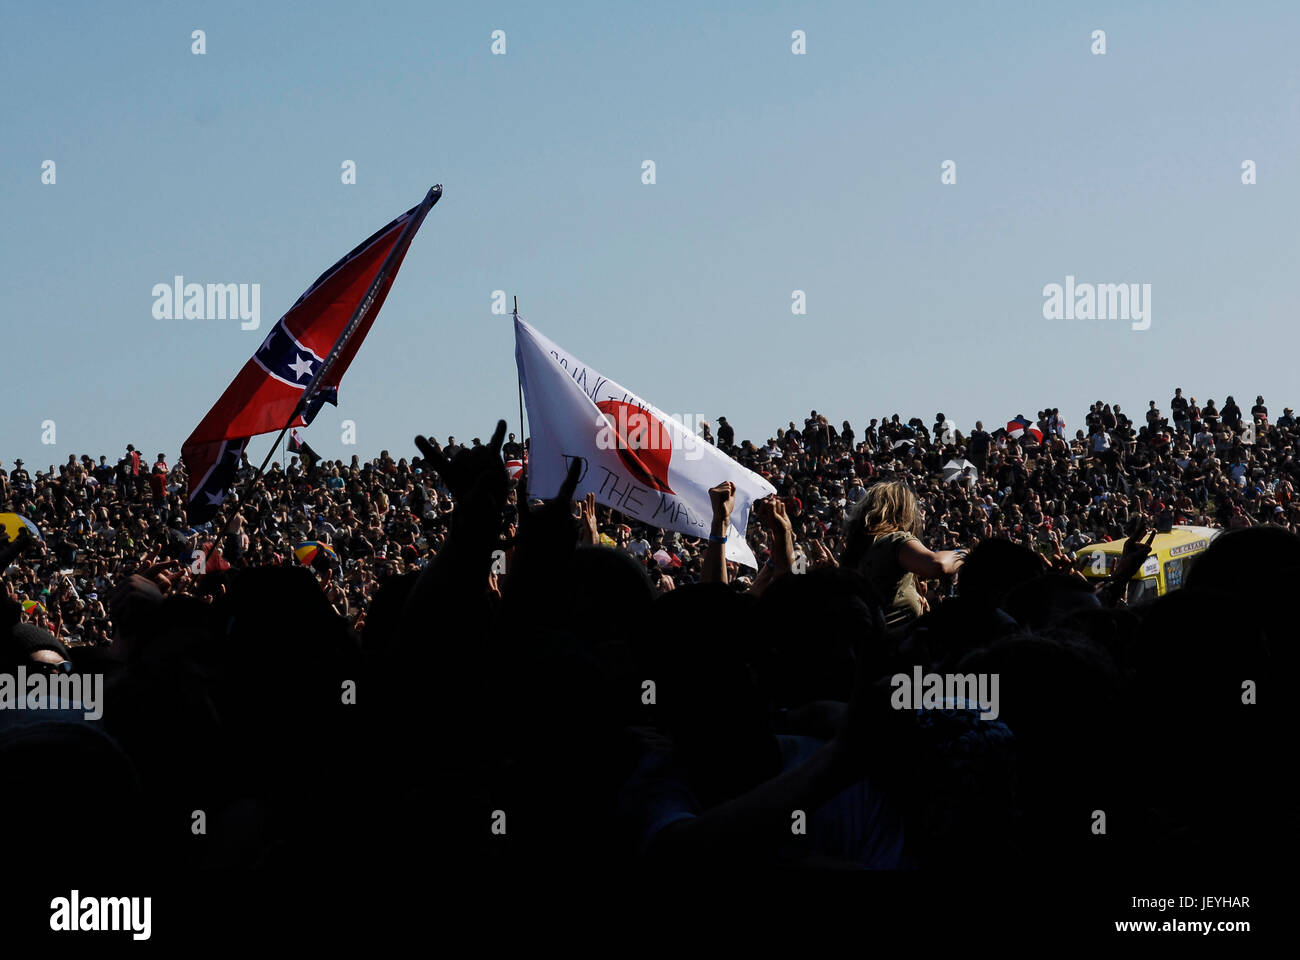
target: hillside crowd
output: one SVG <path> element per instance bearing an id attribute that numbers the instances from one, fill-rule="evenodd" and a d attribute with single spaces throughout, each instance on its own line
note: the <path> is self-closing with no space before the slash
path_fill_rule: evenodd
<path id="1" fill-rule="evenodd" d="M 1296 656 L 1289 593 L 1300 576 L 1300 429 L 1292 412 L 1184 399 L 1180 389 L 1164 410 L 1153 401 L 1135 421 L 1117 404 L 1095 403 L 1072 432 L 1056 408 L 993 430 L 890 416 L 836 426 L 816 410 L 759 441 L 740 441 L 724 416 L 704 436 L 778 489 L 756 507 L 749 535 L 760 569 L 727 564 L 717 543 L 666 534 L 574 497 L 576 472 L 561 491 L 525 491 L 505 463 L 528 455 L 502 421 L 487 442 L 417 438 L 418 455 L 275 465 L 260 477 L 244 462 L 234 497 L 202 528 L 187 522 L 185 467 L 129 449 L 116 462 L 84 456 L 32 475 L 20 460 L 0 472 L 0 511 L 27 518 L 41 533 L 0 542 L 7 647 L 0 665 L 105 677 L 103 720 L 0 709 L 0 797 L 15 818 L 31 794 L 93 797 L 95 813 L 73 823 L 79 843 L 110 856 L 169 866 L 362 866 L 394 844 L 435 857 L 442 869 L 824 867 L 902 869 L 992 863 L 1119 871 L 1149 859 L 1192 864 L 1284 859 L 1294 843 L 1295 804 L 1282 789 L 1283 751 L 1295 724 L 1278 691 Z M 1077 577 L 1075 553 L 1091 542 L 1140 535 L 1164 522 L 1224 528 L 1176 593 L 1127 607 L 1121 574 L 1099 589 Z M 913 672 L 1000 678 L 1000 704 L 990 712 L 963 698 L 900 709 L 892 677 Z M 715 525 L 724 530 L 732 490 L 714 489 Z M 305 564 L 294 552 L 304 542 L 325 545 Z M 210 842 L 190 843 L 199 809 Z"/>

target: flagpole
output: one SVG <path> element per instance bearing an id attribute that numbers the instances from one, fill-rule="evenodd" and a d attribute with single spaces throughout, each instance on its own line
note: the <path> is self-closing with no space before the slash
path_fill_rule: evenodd
<path id="1" fill-rule="evenodd" d="M 405 254 L 415 230 L 421 225 L 428 211 L 440 198 L 443 190 L 440 183 L 430 188 L 415 214 L 405 226 L 348 323 L 300 397 L 292 412 L 266 457 L 253 476 L 253 482 L 262 475 L 275 450 L 300 413 L 304 410 L 326 374 L 331 368 L 357 328 L 371 309 L 378 291 L 390 272 L 397 259 Z"/>
<path id="2" fill-rule="evenodd" d="M 520 423 L 519 427 L 520 433 L 520 443 L 522 448 L 525 439 L 524 418 L 524 402 L 522 390 L 522 380 L 517 368 L 518 395 Z M 514 319 L 518 322 L 518 313 L 517 294 L 514 298 Z"/>

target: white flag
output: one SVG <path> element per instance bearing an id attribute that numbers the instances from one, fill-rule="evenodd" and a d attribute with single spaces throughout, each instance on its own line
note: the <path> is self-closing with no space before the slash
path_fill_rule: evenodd
<path id="1" fill-rule="evenodd" d="M 594 493 L 598 502 L 650 526 L 702 538 L 708 538 L 713 514 L 708 489 L 730 479 L 737 487 L 725 551 L 726 559 L 757 568 L 757 561 L 745 538 L 752 501 L 776 492 L 771 484 L 713 447 L 677 421 L 617 383 L 606 378 L 539 333 L 515 315 L 516 360 L 525 395 L 529 424 L 528 488 L 532 497 L 551 497 L 560 487 L 574 458 L 583 462 L 576 497 Z"/>

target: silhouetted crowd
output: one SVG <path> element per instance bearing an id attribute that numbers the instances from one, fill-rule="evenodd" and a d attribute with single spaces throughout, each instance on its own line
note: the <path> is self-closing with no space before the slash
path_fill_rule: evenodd
<path id="1" fill-rule="evenodd" d="M 815 412 L 761 442 L 739 442 L 725 416 L 704 437 L 773 483 L 791 534 L 785 548 L 778 523 L 754 522 L 748 535 L 762 568 L 709 573 L 709 545 L 574 502 L 574 488 L 526 491 L 504 461 L 525 461 L 528 449 L 500 426 L 488 442 L 420 441 L 421 456 L 276 465 L 259 477 L 245 460 L 232 495 L 209 524 L 189 525 L 184 467 L 128 451 L 117 463 L 76 456 L 46 473 L 0 469 L 0 510 L 30 519 L 43 537 L 3 542 L 5 675 L 21 667 L 105 678 L 103 720 L 81 720 L 74 711 L 0 710 L 0 802 L 17 818 L 32 795 L 57 797 L 79 849 L 154 867 L 376 868 L 397 853 L 451 871 L 784 868 L 1124 870 L 1139 864 L 1283 864 L 1294 846 L 1296 810 L 1282 774 L 1293 727 L 1282 687 L 1295 662 L 1296 619 L 1288 594 L 1300 577 L 1300 428 L 1292 414 L 1184 399 L 1180 389 L 1165 412 L 1152 401 L 1136 423 L 1115 405 L 1096 402 L 1073 432 L 1051 407 L 1017 430 L 881 417 L 857 430 Z M 966 549 L 960 573 L 918 583 L 926 613 L 898 628 L 885 627 L 888 602 L 848 556 L 858 506 L 877 481 L 903 481 L 920 501 L 919 539 L 935 550 Z M 1137 535 L 1163 521 L 1225 528 L 1174 593 L 1137 606 L 1076 576 L 1074 553 L 1089 543 Z M 915 672 L 999 677 L 1000 705 L 991 718 L 969 700 L 900 709 L 891 677 Z M 14 840 L 37 851 L 45 839 L 36 832 Z M 294 548 L 320 544 L 305 564 Z"/>

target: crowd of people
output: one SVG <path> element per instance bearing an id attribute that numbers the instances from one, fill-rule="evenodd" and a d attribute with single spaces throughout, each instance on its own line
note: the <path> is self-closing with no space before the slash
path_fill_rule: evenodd
<path id="1" fill-rule="evenodd" d="M 83 456 L 43 472 L 0 465 L 0 511 L 27 518 L 41 534 L 0 540 L 7 648 L 0 673 L 38 663 L 55 672 L 104 675 L 107 703 L 98 722 L 0 710 L 0 792 L 12 806 L 23 789 L 89 791 L 116 819 L 85 822 L 88 844 L 165 865 L 299 866 L 391 852 L 396 817 L 402 843 L 466 869 L 655 865 L 909 868 L 980 862 L 1114 869 L 1151 857 L 1190 864 L 1276 856 L 1294 837 L 1295 805 L 1280 793 L 1281 748 L 1291 730 L 1279 684 L 1295 656 L 1287 587 L 1300 575 L 1300 427 L 1292 412 L 1185 398 L 1179 389 L 1164 411 L 1152 400 L 1136 423 L 1115 404 L 1096 402 L 1073 432 L 1055 407 L 991 430 L 889 415 L 855 429 L 816 412 L 760 441 L 740 441 L 724 416 L 703 437 L 774 485 L 778 494 L 756 505 L 748 537 L 761 566 L 756 571 L 727 562 L 718 543 L 645 527 L 566 489 L 533 491 L 504 462 L 526 460 L 528 449 L 501 425 L 485 444 L 417 438 L 418 456 L 277 464 L 259 476 L 245 458 L 233 493 L 208 524 L 188 522 L 186 468 L 129 448 L 117 462 Z M 1128 608 L 1122 583 L 1143 557 L 1140 535 L 1164 522 L 1224 528 L 1176 593 Z M 1001 677 L 997 715 L 951 699 L 936 709 L 898 709 L 889 678 L 914 671 Z M 1089 543 L 1126 537 L 1132 549 L 1099 590 L 1077 575 L 1076 553 Z M 715 528 L 725 531 L 735 491 L 724 482 L 712 491 Z"/>

